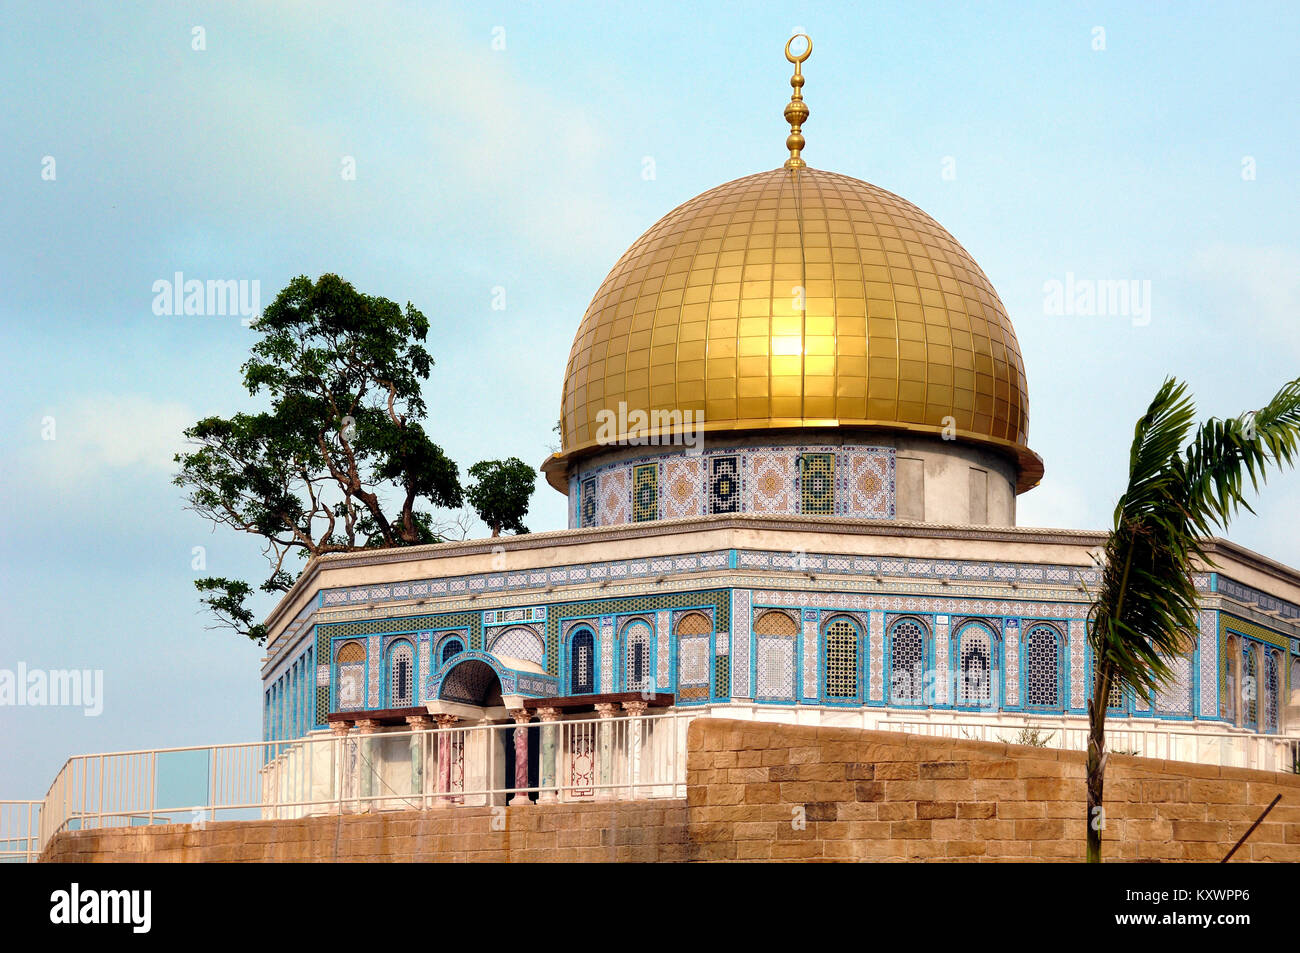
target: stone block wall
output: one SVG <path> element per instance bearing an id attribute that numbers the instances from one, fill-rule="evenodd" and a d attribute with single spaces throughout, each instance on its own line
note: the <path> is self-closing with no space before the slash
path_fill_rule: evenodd
<path id="1" fill-rule="evenodd" d="M 1084 756 L 1081 752 L 843 728 L 809 727 L 701 718 L 688 731 L 687 800 L 540 805 L 507 808 L 469 807 L 310 818 L 90 830 L 57 835 L 41 857 L 47 861 L 341 861 L 645 862 L 817 860 L 822 861 L 1081 861 L 1084 856 Z M 1300 861 L 1300 776 L 1113 755 L 1106 776 L 1105 860 L 1219 861 L 1278 794 L 1281 800 L 1233 858 L 1242 861 Z"/>
<path id="2" fill-rule="evenodd" d="M 883 732 L 700 719 L 690 729 L 687 802 L 693 860 L 845 860 L 1082 861 L 1085 856 L 1085 756 L 1080 752 Z M 1234 856 L 1234 860 L 1300 861 L 1300 776 L 1112 755 L 1105 780 L 1104 860 L 1220 861 L 1277 794 L 1283 798 Z"/>

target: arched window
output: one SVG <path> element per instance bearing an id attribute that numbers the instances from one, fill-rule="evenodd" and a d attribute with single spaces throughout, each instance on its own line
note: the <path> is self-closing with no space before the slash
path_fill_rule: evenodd
<path id="1" fill-rule="evenodd" d="M 463 643 L 459 638 L 453 637 L 448 637 L 442 644 L 439 656 L 439 664 L 445 664 L 456 655 L 464 651 Z"/>
<path id="2" fill-rule="evenodd" d="M 856 625 L 847 618 L 840 617 L 834 619 L 826 626 L 824 636 L 824 693 L 826 698 L 842 700 L 856 699 L 859 694 L 859 682 L 858 671 L 859 665 L 858 630 Z"/>
<path id="3" fill-rule="evenodd" d="M 756 621 L 754 625 L 755 634 L 761 636 L 793 636 L 797 634 L 798 628 L 794 620 L 785 612 L 772 610 L 763 613 Z"/>
<path id="4" fill-rule="evenodd" d="M 358 641 L 349 641 L 342 644 L 337 650 L 335 656 L 336 683 L 335 690 L 335 710 L 353 710 L 363 708 L 365 704 L 365 671 L 366 653 L 364 645 Z"/>
<path id="5" fill-rule="evenodd" d="M 545 649 L 541 638 L 531 629 L 524 627 L 516 627 L 507 630 L 492 641 L 489 649 L 494 655 L 534 662 L 539 665 L 545 665 Z"/>
<path id="6" fill-rule="evenodd" d="M 413 705 L 414 658 L 411 643 L 404 641 L 397 641 L 390 646 L 388 654 L 387 673 L 387 686 L 388 708 L 405 708 Z"/>
<path id="7" fill-rule="evenodd" d="M 686 636 L 709 635 L 713 630 L 712 621 L 702 612 L 690 612 L 679 619 L 676 629 L 677 636 Z"/>
<path id="8" fill-rule="evenodd" d="M 755 668 L 755 695 L 758 699 L 774 701 L 795 701 L 796 650 L 798 627 L 794 619 L 785 612 L 772 610 L 764 612 L 756 618 L 753 626 L 756 645 Z"/>
<path id="9" fill-rule="evenodd" d="M 1242 702 L 1244 726 L 1253 729 L 1258 729 L 1258 702 L 1259 690 L 1256 651 L 1253 643 L 1244 640 L 1241 654 L 1242 666 Z"/>
<path id="10" fill-rule="evenodd" d="M 1056 708 L 1061 707 L 1061 687 L 1060 636 L 1056 629 L 1047 625 L 1037 625 L 1030 630 L 1025 641 L 1025 667 L 1026 702 L 1029 707 Z"/>
<path id="11" fill-rule="evenodd" d="M 958 648 L 959 681 L 957 687 L 957 702 L 959 706 L 988 708 L 993 704 L 992 674 L 993 670 L 993 652 L 994 644 L 988 629 L 980 624 L 966 625 L 959 633 Z"/>
<path id="12" fill-rule="evenodd" d="M 571 637 L 568 659 L 570 678 L 570 694 L 574 695 L 594 693 L 595 688 L 595 666 L 594 635 L 590 629 L 583 628 L 576 631 Z"/>
<path id="13" fill-rule="evenodd" d="M 623 630 L 624 654 L 624 690 L 630 692 L 647 691 L 651 689 L 654 681 L 651 669 L 651 631 L 648 624 L 639 620 L 628 623 Z"/>
<path id="14" fill-rule="evenodd" d="M 923 688 L 926 660 L 926 633 L 919 622 L 909 619 L 898 621 L 892 628 L 890 640 L 890 699 L 894 704 L 919 705 L 924 703 Z"/>
<path id="15" fill-rule="evenodd" d="M 675 692 L 679 702 L 692 702 L 707 701 L 711 694 L 712 664 L 713 654 L 711 644 L 711 639 L 714 628 L 712 620 L 705 613 L 694 611 L 681 615 L 676 623 L 677 669 Z M 667 646 L 661 646 L 659 651 L 667 651 Z"/>

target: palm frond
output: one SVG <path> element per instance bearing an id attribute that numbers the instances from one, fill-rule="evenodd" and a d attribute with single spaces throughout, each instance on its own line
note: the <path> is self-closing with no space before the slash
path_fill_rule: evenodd
<path id="1" fill-rule="evenodd" d="M 1171 660 L 1189 650 L 1196 628 L 1197 599 L 1193 571 L 1210 563 L 1202 543 L 1242 508 L 1251 511 L 1245 493 L 1258 490 L 1270 466 L 1292 466 L 1300 452 L 1300 379 L 1287 384 L 1266 406 L 1253 414 L 1227 420 L 1211 419 L 1200 426 L 1188 444 L 1188 435 L 1195 421 L 1195 408 L 1183 383 L 1167 378 L 1136 425 L 1130 455 L 1130 480 L 1116 507 L 1112 532 L 1107 544 L 1102 583 L 1090 611 L 1089 637 L 1100 675 L 1145 695 L 1166 685 L 1172 675 Z"/>

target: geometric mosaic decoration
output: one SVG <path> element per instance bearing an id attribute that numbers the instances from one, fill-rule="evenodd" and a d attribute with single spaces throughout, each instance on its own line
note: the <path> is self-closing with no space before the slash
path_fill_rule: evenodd
<path id="1" fill-rule="evenodd" d="M 755 513 L 789 514 L 794 512 L 793 462 L 788 453 L 770 452 L 759 452 L 747 456 L 748 471 L 743 478 L 750 497 L 747 509 Z"/>
<path id="2" fill-rule="evenodd" d="M 582 481 L 580 493 L 580 527 L 592 527 L 597 525 L 597 510 L 598 506 L 597 491 L 597 481 L 595 476 Z"/>
<path id="3" fill-rule="evenodd" d="M 695 455 L 666 460 L 663 465 L 664 469 L 663 482 L 661 489 L 661 518 L 672 519 L 704 515 L 703 460 Z"/>
<path id="4" fill-rule="evenodd" d="M 659 516 L 658 509 L 658 464 L 647 464 L 633 468 L 633 521 L 638 522 L 657 520 Z"/>
<path id="5" fill-rule="evenodd" d="M 799 457 L 801 513 L 808 515 L 832 515 L 835 511 L 835 455 L 830 453 L 803 453 Z"/>
<path id="6" fill-rule="evenodd" d="M 736 513 L 740 511 L 741 487 L 737 456 L 715 456 L 710 459 L 709 490 L 709 513 L 720 514 Z"/>
<path id="7" fill-rule="evenodd" d="M 730 447 L 690 452 L 663 450 L 656 454 L 601 464 L 576 474 L 569 483 L 579 500 L 570 509 L 570 525 L 595 526 L 709 514 L 748 513 L 839 515 L 862 519 L 886 519 L 895 516 L 895 449 L 848 444 L 837 446 L 784 446 Z"/>

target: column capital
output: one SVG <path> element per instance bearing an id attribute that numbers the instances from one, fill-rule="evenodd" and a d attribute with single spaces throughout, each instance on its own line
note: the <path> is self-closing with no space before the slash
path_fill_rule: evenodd
<path id="1" fill-rule="evenodd" d="M 624 711 L 633 716 L 639 716 L 644 714 L 648 707 L 648 702 L 641 700 L 635 700 L 633 701 L 626 701 L 622 702 L 622 707 Z"/>
<path id="2" fill-rule="evenodd" d="M 603 719 L 611 719 L 617 716 L 619 709 L 618 703 L 596 703 L 594 707 L 599 717 Z"/>
<path id="3" fill-rule="evenodd" d="M 349 734 L 353 723 L 345 721 L 331 722 L 330 728 L 332 736 L 343 737 Z"/>
<path id="4" fill-rule="evenodd" d="M 556 722 L 560 720 L 560 709 L 552 707 L 542 707 L 535 710 L 541 722 Z"/>
<path id="5" fill-rule="evenodd" d="M 510 709 L 509 714 L 517 725 L 525 725 L 531 721 L 533 714 L 529 709 Z"/>
<path id="6" fill-rule="evenodd" d="M 428 715 L 415 715 L 411 716 L 406 716 L 406 722 L 411 730 L 430 730 L 433 726 L 433 718 Z"/>
<path id="7" fill-rule="evenodd" d="M 378 720 L 365 718 L 366 719 L 358 719 L 356 723 L 358 729 L 361 734 L 372 734 L 377 732 L 380 727 Z"/>
<path id="8" fill-rule="evenodd" d="M 444 729 L 454 727 L 460 719 L 456 716 L 451 714 L 441 713 L 433 716 L 438 727 Z"/>

